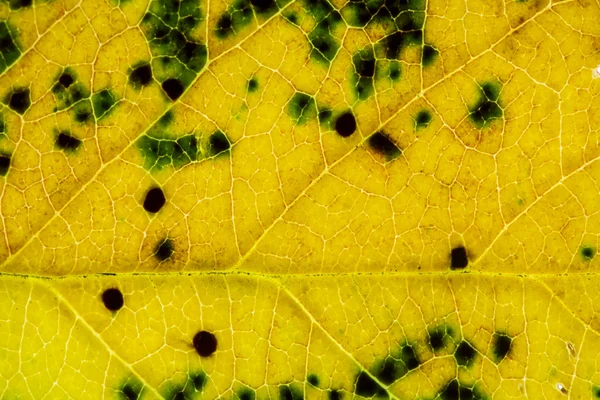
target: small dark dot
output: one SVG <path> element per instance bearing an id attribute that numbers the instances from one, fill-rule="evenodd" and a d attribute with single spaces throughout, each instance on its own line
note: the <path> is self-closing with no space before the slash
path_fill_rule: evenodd
<path id="1" fill-rule="evenodd" d="M 417 113 L 417 114 L 415 118 L 416 126 L 417 130 L 420 129 L 424 128 L 428 126 L 432 119 L 432 117 L 428 110 L 422 110 Z"/>
<path id="2" fill-rule="evenodd" d="M 329 391 L 328 396 L 329 400 L 341 400 L 342 398 L 342 392 L 339 390 L 333 389 Z"/>
<path id="3" fill-rule="evenodd" d="M 104 291 L 102 295 L 102 299 L 105 307 L 111 311 L 117 311 L 123 307 L 124 301 L 123 296 L 120 290 L 116 288 L 109 288 Z"/>
<path id="4" fill-rule="evenodd" d="M 380 397 L 384 396 L 387 397 L 387 393 L 384 388 L 380 385 L 370 376 L 363 370 L 358 376 L 355 386 L 355 393 L 360 396 L 367 397 L 380 396 Z"/>
<path id="5" fill-rule="evenodd" d="M 340 115 L 337 119 L 335 125 L 336 132 L 343 137 L 347 137 L 353 134 L 356 130 L 357 124 L 354 115 L 349 111 Z"/>
<path id="6" fill-rule="evenodd" d="M 169 259 L 173 254 L 174 253 L 173 244 L 171 239 L 164 239 L 163 241 L 158 244 L 155 251 L 155 255 L 158 259 L 160 261 L 165 261 Z"/>
<path id="7" fill-rule="evenodd" d="M 307 382 L 313 386 L 318 387 L 320 381 L 317 375 L 315 374 L 309 374 L 307 377 Z"/>
<path id="8" fill-rule="evenodd" d="M 512 340 L 511 338 L 505 335 L 499 334 L 494 334 L 493 341 L 493 352 L 498 362 L 502 361 L 511 350 Z"/>
<path id="9" fill-rule="evenodd" d="M 469 366 L 473 361 L 476 355 L 475 349 L 466 341 L 462 341 L 458 346 L 455 352 L 455 357 L 458 365 L 463 366 Z"/>
<path id="10" fill-rule="evenodd" d="M 0 176 L 6 176 L 10 167 L 11 157 L 7 155 L 0 155 Z"/>
<path id="11" fill-rule="evenodd" d="M 581 247 L 580 254 L 584 261 L 589 261 L 593 259 L 595 255 L 595 250 L 593 247 L 587 246 Z"/>
<path id="12" fill-rule="evenodd" d="M 212 333 L 205 331 L 200 331 L 194 336 L 193 341 L 193 345 L 197 353 L 202 357 L 207 357 L 211 355 L 216 351 L 217 345 L 217 341 L 216 337 Z"/>
<path id="13" fill-rule="evenodd" d="M 248 92 L 255 92 L 258 88 L 258 82 L 256 78 L 252 78 L 248 81 L 247 88 Z"/>
<path id="14" fill-rule="evenodd" d="M 22 115 L 26 112 L 31 105 L 30 94 L 29 88 L 14 88 L 8 97 L 8 104 L 11 109 L 16 112 Z"/>
<path id="15" fill-rule="evenodd" d="M 452 248 L 451 253 L 451 264 L 450 269 L 461 269 L 465 268 L 468 264 L 468 259 L 466 249 L 462 246 Z"/>
<path id="16" fill-rule="evenodd" d="M 209 140 L 210 148 L 210 152 L 211 156 L 213 156 L 226 151 L 230 149 L 230 143 L 224 133 L 220 131 L 215 131 L 211 136 Z"/>
<path id="17" fill-rule="evenodd" d="M 64 88 L 68 88 L 74 83 L 74 79 L 72 75 L 67 72 L 63 72 L 60 76 L 58 81 Z"/>
<path id="18" fill-rule="evenodd" d="M 60 132 L 55 141 L 55 144 L 59 149 L 69 151 L 75 151 L 82 143 L 82 141 L 73 136 L 68 132 Z"/>
<path id="19" fill-rule="evenodd" d="M 162 84 L 162 88 L 169 98 L 173 101 L 177 100 L 183 93 L 185 89 L 183 84 L 180 80 L 175 78 L 165 80 Z"/>
<path id="20" fill-rule="evenodd" d="M 130 73 L 129 80 L 133 85 L 137 87 L 142 86 L 146 86 L 151 83 L 152 79 L 152 70 L 150 64 L 144 64 L 137 67 Z"/>
<path id="21" fill-rule="evenodd" d="M 163 191 L 159 187 L 154 187 L 147 192 L 144 202 L 143 206 L 146 211 L 150 213 L 157 213 L 164 205 L 166 201 Z"/>

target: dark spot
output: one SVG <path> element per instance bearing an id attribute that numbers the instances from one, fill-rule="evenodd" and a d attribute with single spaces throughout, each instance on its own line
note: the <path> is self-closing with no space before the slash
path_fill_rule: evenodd
<path id="1" fill-rule="evenodd" d="M 32 0 L 8 0 L 9 5 L 12 10 L 18 10 L 23 8 L 30 7 L 32 4 Z"/>
<path id="2" fill-rule="evenodd" d="M 376 68 L 376 64 L 373 49 L 369 47 L 360 51 L 353 55 L 352 60 L 354 67 L 354 72 L 352 76 L 352 82 L 354 86 L 354 90 L 356 95 L 359 100 L 364 100 L 370 97 L 374 90 L 374 77 Z"/>
<path id="3" fill-rule="evenodd" d="M 332 116 L 332 111 L 329 109 L 322 109 L 318 114 L 318 118 L 320 123 L 323 124 L 329 121 Z"/>
<path id="4" fill-rule="evenodd" d="M 177 100 L 183 93 L 185 89 L 183 83 L 179 79 L 175 78 L 171 78 L 164 81 L 161 86 L 163 90 L 172 101 Z"/>
<path id="5" fill-rule="evenodd" d="M 157 187 L 154 187 L 147 192 L 143 205 L 145 210 L 150 213 L 157 213 L 164 205 L 166 201 L 164 194 L 161 188 Z"/>
<path id="6" fill-rule="evenodd" d="M 165 113 L 165 114 L 161 116 L 158 122 L 162 127 L 165 127 L 171 124 L 174 118 L 173 112 L 170 110 Z"/>
<path id="7" fill-rule="evenodd" d="M 355 393 L 360 396 L 367 397 L 372 397 L 377 395 L 379 397 L 388 397 L 386 390 L 364 371 L 361 371 L 358 376 L 355 385 Z"/>
<path id="8" fill-rule="evenodd" d="M 317 375 L 315 374 L 309 374 L 307 377 L 307 382 L 313 386 L 318 387 L 320 381 Z"/>
<path id="9" fill-rule="evenodd" d="M 146 86 L 151 83 L 153 75 L 152 74 L 152 69 L 150 64 L 143 64 L 138 66 L 132 70 L 129 76 L 129 80 L 134 87 L 139 87 Z"/>
<path id="10" fill-rule="evenodd" d="M 304 93 L 296 92 L 293 96 L 288 105 L 288 113 L 296 123 L 301 124 L 316 116 L 316 107 L 314 101 L 312 97 Z"/>
<path id="11" fill-rule="evenodd" d="M 356 130 L 357 124 L 354 116 L 351 111 L 347 111 L 339 116 L 336 121 L 335 126 L 336 131 L 339 135 L 343 137 L 347 137 L 353 134 Z"/>
<path id="12" fill-rule="evenodd" d="M 467 341 L 462 341 L 458 346 L 455 352 L 455 358 L 459 366 L 469 366 L 473 362 L 476 355 L 476 351 Z"/>
<path id="13" fill-rule="evenodd" d="M 580 254 L 581 258 L 585 261 L 589 261 L 593 259 L 595 255 L 596 252 L 594 248 L 590 246 L 585 246 L 580 248 Z"/>
<path id="14" fill-rule="evenodd" d="M 13 37 L 15 33 L 10 30 L 8 24 L 4 21 L 0 21 L 0 73 L 4 72 L 4 71 L 18 59 L 21 53 Z"/>
<path id="15" fill-rule="evenodd" d="M 440 396 L 441 400 L 459 400 L 459 385 L 458 381 L 455 379 L 451 381 L 450 381 L 440 394 Z"/>
<path id="16" fill-rule="evenodd" d="M 279 399 L 282 400 L 302 400 L 304 397 L 302 391 L 295 387 L 291 387 L 290 385 L 280 385 L 279 388 Z"/>
<path id="17" fill-rule="evenodd" d="M 505 335 L 496 333 L 493 337 L 493 353 L 495 357 L 497 362 L 499 362 L 503 360 L 511 350 L 512 340 L 511 338 Z"/>
<path id="18" fill-rule="evenodd" d="M 7 101 L 8 106 L 14 111 L 22 115 L 28 110 L 31 105 L 30 92 L 29 88 L 14 88 L 8 96 Z"/>
<path id="19" fill-rule="evenodd" d="M 143 384 L 135 378 L 129 377 L 119 390 L 118 398 L 122 400 L 139 400 L 142 396 L 142 392 L 144 388 Z"/>
<path id="20" fill-rule="evenodd" d="M 174 248 L 173 243 L 171 239 L 166 238 L 161 242 L 156 247 L 154 255 L 156 256 L 158 260 L 162 262 L 167 260 L 172 256 L 174 252 Z"/>
<path id="21" fill-rule="evenodd" d="M 110 89 L 105 89 L 92 95 L 92 99 L 93 109 L 95 117 L 99 120 L 109 113 L 116 103 L 116 100 Z"/>
<path id="22" fill-rule="evenodd" d="M 233 27 L 233 22 L 231 17 L 228 13 L 224 13 L 226 14 L 221 15 L 218 20 L 216 26 L 215 33 L 217 37 L 223 39 L 229 36 L 234 32 Z"/>
<path id="23" fill-rule="evenodd" d="M 420 364 L 412 346 L 408 345 L 404 345 L 401 349 L 400 354 L 397 356 L 390 354 L 378 365 L 376 365 L 373 372 L 377 379 L 385 384 L 389 385 L 406 375 L 409 371 L 417 368 Z"/>
<path id="24" fill-rule="evenodd" d="M 339 390 L 333 389 L 328 392 L 328 399 L 331 400 L 341 400 L 342 398 L 342 392 Z"/>
<path id="25" fill-rule="evenodd" d="M 210 137 L 209 142 L 209 154 L 212 156 L 222 153 L 230 149 L 230 143 L 224 133 L 219 130 L 215 131 Z"/>
<path id="26" fill-rule="evenodd" d="M 66 71 L 59 76 L 58 83 L 64 88 L 69 88 L 75 81 L 74 77 L 68 72 Z"/>
<path id="27" fill-rule="evenodd" d="M 594 385 L 592 389 L 592 394 L 593 392 L 594 397 L 599 398 L 600 398 L 600 386 L 598 386 Z"/>
<path id="28" fill-rule="evenodd" d="M 468 266 L 468 259 L 466 250 L 464 246 L 460 246 L 452 249 L 450 254 L 451 262 L 450 268 L 453 270 L 456 269 L 462 269 Z"/>
<path id="29" fill-rule="evenodd" d="M 10 165 L 11 161 L 11 157 L 8 155 L 0 155 L 0 176 L 6 176 L 8 172 Z"/>
<path id="30" fill-rule="evenodd" d="M 363 77 L 373 77 L 375 74 L 375 59 L 371 58 L 363 59 L 360 57 L 361 53 L 358 53 L 359 57 L 354 56 L 353 61 L 357 74 Z"/>
<path id="31" fill-rule="evenodd" d="M 401 360 L 406 366 L 410 370 L 416 369 L 420 363 L 417 357 L 413 347 L 410 345 L 403 345 L 401 355 Z"/>
<path id="32" fill-rule="evenodd" d="M 271 14 L 273 13 L 278 9 L 274 0 L 250 0 L 250 3 L 254 9 L 258 14 Z"/>
<path id="33" fill-rule="evenodd" d="M 238 390 L 236 394 L 235 393 L 235 398 L 238 400 L 255 400 L 256 396 L 255 391 L 248 388 L 245 388 Z"/>
<path id="34" fill-rule="evenodd" d="M 59 149 L 71 152 L 76 150 L 82 143 L 82 141 L 71 135 L 69 132 L 64 131 L 59 133 L 55 140 L 55 144 Z"/>
<path id="35" fill-rule="evenodd" d="M 77 103 L 73 108 L 74 116 L 75 120 L 80 123 L 84 123 L 88 121 L 92 115 L 92 108 L 88 99 Z"/>
<path id="36" fill-rule="evenodd" d="M 452 330 L 445 326 L 440 326 L 428 331 L 429 343 L 431 349 L 435 352 L 442 350 L 446 345 L 448 338 L 451 338 Z"/>
<path id="37" fill-rule="evenodd" d="M 142 136 L 138 141 L 137 145 L 144 159 L 144 165 L 146 169 L 150 170 L 155 168 L 159 170 L 167 166 L 171 165 L 176 168 L 180 168 L 198 159 L 199 153 L 198 140 L 195 135 L 191 134 L 179 138 L 175 140 L 164 138 L 157 138 L 147 135 Z M 160 128 L 164 126 L 167 122 L 161 118 L 156 125 Z"/>
<path id="38" fill-rule="evenodd" d="M 425 67 L 432 65 L 436 59 L 439 53 L 438 50 L 433 47 L 429 45 L 424 45 L 422 51 L 422 66 Z"/>
<path id="39" fill-rule="evenodd" d="M 401 76 L 401 67 L 400 63 L 394 61 L 390 64 L 389 69 L 389 76 L 392 81 L 398 81 Z"/>
<path id="40" fill-rule="evenodd" d="M 207 379 L 206 375 L 202 372 L 198 373 L 196 373 L 189 376 L 189 381 L 193 387 L 195 391 L 200 392 L 202 391 L 206 383 Z"/>
<path id="41" fill-rule="evenodd" d="M 426 110 L 422 110 L 417 113 L 417 114 L 415 118 L 416 128 L 418 130 L 424 128 L 428 126 L 432 119 L 431 114 Z"/>
<path id="42" fill-rule="evenodd" d="M 368 138 L 368 144 L 375 153 L 385 156 L 386 160 L 391 161 L 395 159 L 401 155 L 401 151 L 391 140 L 388 135 L 381 131 L 375 133 Z"/>
<path id="43" fill-rule="evenodd" d="M 446 386 L 439 394 L 439 398 L 442 400 L 483 400 L 485 397 L 475 388 L 471 388 L 463 385 L 459 383 L 458 379 L 452 379 Z"/>
<path id="44" fill-rule="evenodd" d="M 194 336 L 193 341 L 193 345 L 197 353 L 202 357 L 207 357 L 211 355 L 216 351 L 217 347 L 217 340 L 214 334 L 206 331 L 200 331 Z"/>
<path id="45" fill-rule="evenodd" d="M 255 92 L 258 88 L 258 82 L 256 78 L 251 78 L 248 82 L 247 84 L 247 88 L 248 92 Z"/>
<path id="46" fill-rule="evenodd" d="M 297 25 L 298 23 L 298 18 L 297 13 L 293 12 L 289 12 L 291 13 L 286 13 L 284 16 L 285 19 L 291 23 Z"/>
<path id="47" fill-rule="evenodd" d="M 124 301 L 123 296 L 120 290 L 116 288 L 109 288 L 104 291 L 102 295 L 102 299 L 105 307 L 111 311 L 117 311 L 123 307 Z"/>
<path id="48" fill-rule="evenodd" d="M 313 14 L 317 23 L 308 36 L 312 49 L 310 54 L 312 58 L 321 63 L 327 65 L 334 59 L 340 46 L 338 40 L 334 37 L 332 33 L 337 25 L 342 21 L 341 15 L 326 1 L 322 0 L 307 0 L 308 5 L 307 10 Z M 311 2 L 316 4 L 310 4 Z"/>
<path id="49" fill-rule="evenodd" d="M 503 112 L 498 103 L 499 93 L 499 89 L 497 85 L 492 83 L 483 83 L 480 88 L 480 94 L 479 99 L 476 103 L 470 110 L 470 115 L 471 121 L 479 128 L 487 127 L 493 120 L 502 118 Z"/>

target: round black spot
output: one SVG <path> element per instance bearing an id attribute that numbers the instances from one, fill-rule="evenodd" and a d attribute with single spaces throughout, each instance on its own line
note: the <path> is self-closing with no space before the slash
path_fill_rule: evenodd
<path id="1" fill-rule="evenodd" d="M 27 88 L 18 88 L 13 90 L 11 94 L 9 95 L 8 104 L 11 109 L 20 114 L 24 114 L 31 105 L 30 94 L 30 90 Z"/>
<path id="2" fill-rule="evenodd" d="M 198 354 L 202 357 L 207 357 L 211 355 L 216 351 L 217 345 L 217 340 L 215 336 L 211 333 L 206 331 L 200 331 L 194 336 L 193 341 L 193 345 Z"/>
<path id="3" fill-rule="evenodd" d="M 61 74 L 61 75 L 59 78 L 59 82 L 64 88 L 68 88 L 69 87 L 74 83 L 74 79 L 69 73 L 65 72 Z"/>
<path id="4" fill-rule="evenodd" d="M 185 88 L 182 83 L 179 79 L 172 78 L 165 80 L 162 84 L 162 88 L 170 99 L 174 101 L 178 99 L 183 93 Z"/>
<path id="5" fill-rule="evenodd" d="M 104 291 L 102 295 L 102 299 L 105 307 L 111 311 L 117 311 L 122 308 L 124 303 L 123 296 L 120 290 L 116 288 L 109 288 Z"/>
<path id="6" fill-rule="evenodd" d="M 164 205 L 166 201 L 163 191 L 159 187 L 154 187 L 147 192 L 144 202 L 143 206 L 146 211 L 150 213 L 157 213 Z"/>
<path id="7" fill-rule="evenodd" d="M 347 137 L 351 135 L 355 132 L 357 127 L 355 118 L 352 113 L 349 111 L 340 115 L 337 119 L 335 125 L 336 132 L 343 137 Z"/>
<path id="8" fill-rule="evenodd" d="M 461 246 L 452 249 L 451 254 L 451 269 L 460 269 L 465 268 L 468 264 L 468 260 L 467 253 L 465 247 Z"/>
<path id="9" fill-rule="evenodd" d="M 150 64 L 145 64 L 139 66 L 132 71 L 130 75 L 129 79 L 132 84 L 136 86 L 145 86 L 149 84 L 152 80 L 152 70 Z"/>

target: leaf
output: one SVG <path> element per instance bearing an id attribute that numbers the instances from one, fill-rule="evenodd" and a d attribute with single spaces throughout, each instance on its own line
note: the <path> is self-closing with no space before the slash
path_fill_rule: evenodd
<path id="1" fill-rule="evenodd" d="M 600 347 L 597 279 L 600 193 L 599 126 L 600 5 L 586 1 L 468 1 L 377 0 L 344 2 L 323 0 L 236 0 L 232 1 L 108 0 L 7 0 L 0 2 L 0 280 L 0 399 L 153 399 L 374 398 L 417 399 L 600 398 L 596 361 Z"/>

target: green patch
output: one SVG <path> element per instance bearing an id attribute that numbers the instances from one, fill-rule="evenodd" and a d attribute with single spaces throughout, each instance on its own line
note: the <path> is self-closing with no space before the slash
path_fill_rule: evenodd
<path id="1" fill-rule="evenodd" d="M 257 91 L 258 89 L 258 80 L 254 77 L 249 80 L 248 81 L 247 86 L 247 90 L 249 93 L 253 93 Z"/>
<path id="2" fill-rule="evenodd" d="M 279 385 L 279 400 L 303 400 L 304 396 L 303 392 L 300 386 L 295 384 L 289 384 L 285 385 Z"/>
<path id="3" fill-rule="evenodd" d="M 401 77 L 401 65 L 400 63 L 396 61 L 392 61 L 389 65 L 388 74 L 389 78 L 394 82 L 398 82 Z"/>
<path id="4" fill-rule="evenodd" d="M 389 396 L 386 390 L 378 383 L 365 371 L 361 371 L 356 378 L 354 390 L 357 395 L 365 397 L 372 397 L 376 396 L 379 398 L 388 398 Z"/>
<path id="5" fill-rule="evenodd" d="M 301 125 L 305 123 L 309 120 L 317 116 L 316 111 L 316 106 L 313 97 L 301 92 L 296 92 L 293 96 L 288 104 L 287 110 L 289 115 L 296 123 Z"/>
<path id="6" fill-rule="evenodd" d="M 31 7 L 33 4 L 33 0 L 2 0 L 3 2 L 8 4 L 11 10 L 19 10 L 25 8 Z"/>
<path id="7" fill-rule="evenodd" d="M 374 92 L 374 78 L 376 70 L 376 62 L 373 50 L 371 46 L 370 46 L 354 54 L 352 58 L 353 67 L 354 67 L 351 80 L 356 98 L 360 100 L 367 100 Z"/>
<path id="8" fill-rule="evenodd" d="M 323 108 L 319 107 L 318 118 L 320 124 L 322 125 L 329 126 L 330 123 L 332 118 L 333 114 L 332 110 L 328 108 Z"/>
<path id="9" fill-rule="evenodd" d="M 431 113 L 427 110 L 422 110 L 418 112 L 414 118 L 415 122 L 415 129 L 418 130 L 425 128 L 428 126 L 432 119 Z"/>
<path id="10" fill-rule="evenodd" d="M 596 249 L 590 246 L 582 246 L 580 249 L 580 255 L 583 261 L 591 261 L 594 257 L 596 253 Z"/>
<path id="11" fill-rule="evenodd" d="M 424 45 L 422 49 L 422 56 L 421 58 L 422 66 L 425 67 L 431 66 L 435 61 L 439 55 L 439 51 L 437 49 L 430 45 Z"/>
<path id="12" fill-rule="evenodd" d="M 105 89 L 101 91 L 93 94 L 92 97 L 93 110 L 95 118 L 99 120 L 109 114 L 115 106 L 117 102 L 114 95 L 110 89 Z"/>
<path id="13" fill-rule="evenodd" d="M 387 385 L 389 385 L 408 374 L 412 370 L 417 368 L 420 364 L 419 360 L 413 347 L 407 344 L 400 347 L 399 351 L 390 354 L 382 360 L 374 364 L 373 371 L 373 375 L 381 382 Z"/>
<path id="14" fill-rule="evenodd" d="M 452 340 L 453 330 L 452 328 L 445 325 L 441 325 L 434 328 L 428 331 L 428 341 L 429 345 L 433 352 L 438 352 L 444 349 L 449 343 Z"/>
<path id="15" fill-rule="evenodd" d="M 479 400 L 484 400 L 486 397 L 475 387 L 469 387 L 461 384 L 457 379 L 452 379 L 440 392 L 438 398 L 442 400 L 456 400 L 460 399 Z"/>
<path id="16" fill-rule="evenodd" d="M 92 108 L 91 102 L 88 98 L 80 101 L 74 105 L 72 109 L 73 117 L 77 122 L 82 124 L 90 121 L 93 113 Z"/>
<path id="17" fill-rule="evenodd" d="M 169 165 L 175 168 L 180 168 L 194 161 L 198 160 L 199 154 L 198 139 L 192 134 L 175 139 L 163 138 L 158 138 L 148 135 L 144 135 L 138 139 L 137 146 L 143 158 L 144 167 L 148 170 L 156 169 L 161 170 Z"/>
<path id="18" fill-rule="evenodd" d="M 249 388 L 245 387 L 243 388 L 238 390 L 234 395 L 234 399 L 237 400 L 254 400 L 256 399 L 256 395 L 255 391 Z"/>
<path id="19" fill-rule="evenodd" d="M 208 156 L 215 156 L 219 154 L 223 153 L 229 150 L 231 145 L 228 139 L 222 131 L 218 130 L 212 134 L 209 139 L 208 150 Z"/>
<path id="20" fill-rule="evenodd" d="M 320 382 L 319 377 L 315 374 L 309 374 L 307 377 L 307 382 L 311 385 L 315 387 L 318 387 Z"/>
<path id="21" fill-rule="evenodd" d="M 142 398 L 143 393 L 144 389 L 144 386 L 137 378 L 131 377 L 124 382 L 122 384 L 117 390 L 118 396 L 117 398 L 121 400 L 138 400 Z"/>
<path id="22" fill-rule="evenodd" d="M 503 117 L 503 111 L 498 102 L 500 92 L 500 88 L 498 84 L 490 82 L 481 84 L 479 89 L 480 93 L 478 99 L 474 105 L 469 111 L 472 123 L 479 129 L 487 127 L 495 120 Z"/>
<path id="23" fill-rule="evenodd" d="M 6 21 L 0 21 L 0 73 L 4 72 L 11 65 L 20 57 L 21 53 L 15 39 L 16 37 L 16 32 L 8 25 Z"/>
<path id="24" fill-rule="evenodd" d="M 207 375 L 203 372 L 189 374 L 188 379 L 183 382 L 176 383 L 170 382 L 169 383 L 164 395 L 165 400 L 195 400 L 202 392 L 207 381 Z"/>

